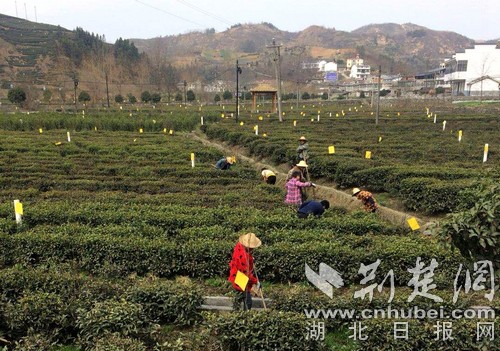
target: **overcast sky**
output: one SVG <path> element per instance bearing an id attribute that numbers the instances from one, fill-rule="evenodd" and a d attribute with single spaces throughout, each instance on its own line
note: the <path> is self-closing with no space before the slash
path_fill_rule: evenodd
<path id="1" fill-rule="evenodd" d="M 413 23 L 437 30 L 453 31 L 475 40 L 486 40 L 500 38 L 500 0 L 357 0 L 353 1 L 319 0 L 147 0 L 0 0 L 0 13 L 15 16 L 21 18 L 61 26 L 68 29 L 82 28 L 87 31 L 106 36 L 107 42 L 113 42 L 118 38 L 149 38 L 186 33 L 190 31 L 213 28 L 220 33 L 234 24 L 270 22 L 283 31 L 297 32 L 313 25 L 318 25 L 339 30 L 350 31 L 370 23 Z"/>

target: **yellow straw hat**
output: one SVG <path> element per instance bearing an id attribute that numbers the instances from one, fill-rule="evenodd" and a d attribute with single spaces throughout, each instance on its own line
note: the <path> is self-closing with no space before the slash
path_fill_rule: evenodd
<path id="1" fill-rule="evenodd" d="M 226 157 L 226 161 L 230 164 L 233 164 L 234 162 L 233 158 L 231 157 Z"/>
<path id="2" fill-rule="evenodd" d="M 298 167 L 305 167 L 307 168 L 308 166 L 304 160 L 302 160 L 297 164 L 295 165 Z"/>
<path id="3" fill-rule="evenodd" d="M 359 188 L 353 188 L 352 191 L 352 196 L 354 196 L 361 191 Z"/>
<path id="4" fill-rule="evenodd" d="M 308 140 L 304 137 L 306 136 L 302 136 L 297 140 L 302 141 L 306 141 Z"/>
<path id="5" fill-rule="evenodd" d="M 261 246 L 261 240 L 253 233 L 248 233 L 240 236 L 238 241 L 244 246 L 248 248 L 256 248 L 260 246 Z"/>

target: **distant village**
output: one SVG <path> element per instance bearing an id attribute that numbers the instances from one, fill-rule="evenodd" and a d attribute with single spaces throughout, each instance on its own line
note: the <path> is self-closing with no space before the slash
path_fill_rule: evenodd
<path id="1" fill-rule="evenodd" d="M 439 66 L 426 72 L 421 72 L 413 76 L 389 75 L 382 72 L 379 78 L 379 68 L 370 66 L 360 55 L 347 59 L 345 63 L 329 62 L 322 60 L 301 63 L 302 69 L 316 72 L 307 83 L 309 89 L 322 94 L 326 92 L 329 99 L 333 96 L 350 97 L 371 97 L 373 92 L 384 90 L 387 95 L 396 97 L 412 95 L 432 95 L 445 94 L 455 96 L 468 96 L 473 97 L 485 96 L 500 97 L 500 46 L 493 44 L 475 44 L 473 48 L 466 49 L 462 52 L 457 52 L 450 57 L 444 59 Z M 217 93 L 232 89 L 235 82 L 226 82 L 219 80 L 207 85 L 197 82 L 188 84 L 187 89 L 209 93 Z M 268 79 L 256 83 L 276 86 L 276 80 Z"/>

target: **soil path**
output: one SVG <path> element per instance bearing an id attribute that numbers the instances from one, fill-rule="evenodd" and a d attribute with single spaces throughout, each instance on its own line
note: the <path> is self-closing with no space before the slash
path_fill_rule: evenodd
<path id="1" fill-rule="evenodd" d="M 204 145 L 218 149 L 229 155 L 234 155 L 239 159 L 254 165 L 259 170 L 265 167 L 274 171 L 278 179 L 277 184 L 282 186 L 286 180 L 287 171 L 279 167 L 268 164 L 263 160 L 259 161 L 245 155 L 240 148 L 233 147 L 210 140 L 202 133 L 197 131 L 189 133 L 188 135 L 204 144 Z M 317 186 L 314 192 L 314 198 L 319 199 L 327 199 L 333 205 L 347 209 L 349 211 L 357 210 L 362 207 L 361 202 L 350 195 L 331 186 L 321 185 L 316 182 Z M 378 214 L 382 219 L 396 225 L 408 228 L 407 219 L 415 216 L 383 206 L 380 206 Z M 425 231 L 431 223 L 424 219 L 416 217 L 422 231 Z"/>

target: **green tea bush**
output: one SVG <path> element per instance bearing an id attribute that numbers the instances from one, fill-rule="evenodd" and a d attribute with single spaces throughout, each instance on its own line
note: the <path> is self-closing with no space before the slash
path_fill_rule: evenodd
<path id="1" fill-rule="evenodd" d="M 459 205 L 460 201 L 459 193 L 466 188 L 471 187 L 473 183 L 469 180 L 459 180 L 446 182 L 432 178 L 409 178 L 401 181 L 400 188 L 400 192 L 405 208 L 411 210 L 418 211 L 429 214 L 434 213 L 451 212 Z"/>
<path id="2" fill-rule="evenodd" d="M 169 240 L 153 240 L 134 237 L 122 238 L 118 241 L 113 236 L 93 235 L 73 237 L 64 235 L 49 235 L 42 237 L 25 233 L 21 235 L 0 237 L 12 249 L 8 254 L 8 261 L 30 266 L 48 262 L 58 263 L 70 262 L 91 273 L 109 276 L 109 266 L 117 268 L 111 272 L 120 276 L 125 276 L 133 272 L 142 276 L 151 273 L 161 277 L 170 277 L 181 275 L 205 278 L 226 275 L 234 241 L 217 241 L 201 238 L 185 242 L 175 243 Z M 351 242 L 333 241 L 295 243 L 283 241 L 264 246 L 256 253 L 262 272 L 263 279 L 276 282 L 295 282 L 304 281 L 304 263 L 315 266 L 322 262 L 332 265 L 342 274 L 346 284 L 353 284 L 359 280 L 357 271 L 361 262 L 374 262 L 378 259 L 382 260 L 381 269 L 387 271 L 394 269 L 397 284 L 406 284 L 410 276 L 406 269 L 414 266 L 418 256 L 427 261 L 434 258 L 441 264 L 436 277 L 440 283 L 449 284 L 461 260 L 459 256 L 436 247 L 435 243 L 427 239 L 414 236 L 405 237 L 393 236 L 388 240 L 383 236 L 374 236 L 367 240 L 356 240 Z M 261 239 L 266 240 L 265 234 Z"/>
<path id="3" fill-rule="evenodd" d="M 207 316 L 206 323 L 212 335 L 218 339 L 223 347 L 219 350 L 231 351 L 235 351 L 239 350 L 243 347 L 249 350 L 272 351 L 277 350 L 290 351 L 301 350 L 305 351 L 320 350 L 319 343 L 315 341 L 306 339 L 307 329 L 307 320 L 303 314 L 297 313 L 271 311 L 261 312 L 249 311 L 251 312 L 241 312 L 228 315 L 223 314 Z"/>
<path id="4" fill-rule="evenodd" d="M 498 219 L 500 215 L 500 187 L 498 184 L 490 183 L 477 188 L 474 197 L 476 200 L 474 205 L 467 209 L 448 215 L 446 219 L 442 221 L 441 227 L 437 229 L 438 236 L 444 243 L 449 244 L 458 249 L 463 256 L 470 262 L 482 260 L 488 260 L 492 262 L 497 274 L 500 267 L 500 258 L 499 239 L 500 227 Z"/>
<path id="5" fill-rule="evenodd" d="M 31 330 L 27 335 L 23 337 L 18 341 L 16 341 L 12 350 L 15 351 L 39 351 L 52 350 L 56 348 L 57 342 L 52 339 L 51 336 L 46 335 L 41 333 L 37 333 Z M 7 351 L 7 348 L 4 349 Z"/>
<path id="6" fill-rule="evenodd" d="M 148 349 L 146 345 L 140 340 L 129 337 L 125 337 L 117 333 L 106 333 L 95 341 L 95 344 L 88 349 L 90 351 L 147 351 Z"/>
<path id="7" fill-rule="evenodd" d="M 70 327 L 72 321 L 70 317 L 70 313 L 71 305 L 62 299 L 58 294 L 40 291 L 38 292 L 27 292 L 15 302 L 11 303 L 7 303 L 4 309 L 4 315 L 6 323 L 15 335 L 25 335 L 29 329 L 36 333 L 41 333 L 45 335 L 57 335 L 63 330 Z"/>
<path id="8" fill-rule="evenodd" d="M 151 322 L 162 324 L 174 323 L 180 325 L 190 325 L 200 320 L 199 308 L 203 302 L 201 294 L 192 283 L 181 286 L 173 286 L 172 284 L 158 281 L 145 281 L 131 287 L 126 293 L 127 299 L 132 302 L 140 304 Z"/>
<path id="9" fill-rule="evenodd" d="M 87 311 L 82 309 L 78 311 L 76 326 L 79 331 L 79 342 L 87 347 L 91 347 L 104 337 L 109 333 L 115 333 L 122 337 L 127 337 L 136 338 L 149 332 L 149 326 L 147 317 L 141 305 L 139 304 L 123 300 L 111 300 L 97 303 L 92 309 Z"/>

